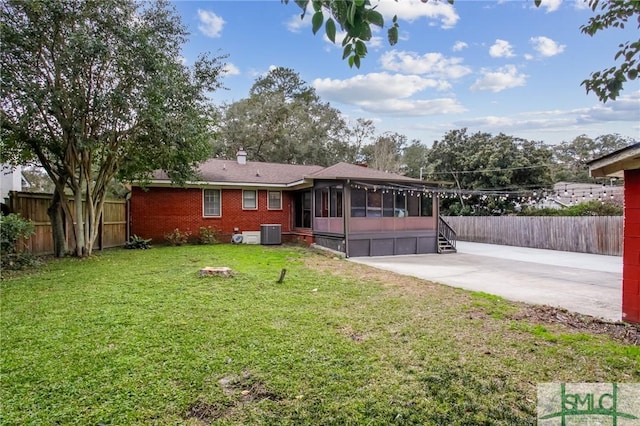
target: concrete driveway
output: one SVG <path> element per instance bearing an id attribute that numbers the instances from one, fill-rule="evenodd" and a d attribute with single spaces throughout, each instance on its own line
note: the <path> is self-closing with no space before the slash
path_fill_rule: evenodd
<path id="1" fill-rule="evenodd" d="M 564 308 L 571 311 L 602 318 L 611 321 L 621 321 L 622 257 L 608 256 L 464 242 L 457 242 L 458 253 L 350 258 L 351 261 L 456 287 L 498 295 L 506 299 L 534 304 L 544 304 Z"/>

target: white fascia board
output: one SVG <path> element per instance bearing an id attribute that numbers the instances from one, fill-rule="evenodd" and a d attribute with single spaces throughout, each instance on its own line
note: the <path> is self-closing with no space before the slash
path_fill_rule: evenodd
<path id="1" fill-rule="evenodd" d="M 309 182 L 303 179 L 301 180 L 285 184 L 275 183 L 261 183 L 249 182 L 245 183 L 241 182 L 221 182 L 199 181 L 189 181 L 185 183 L 184 187 L 191 187 L 200 188 L 204 187 L 229 188 L 289 188 L 299 186 Z M 152 180 L 148 182 L 147 186 L 166 187 L 178 187 L 166 180 Z M 138 182 L 134 182 L 133 185 L 138 185 Z"/>

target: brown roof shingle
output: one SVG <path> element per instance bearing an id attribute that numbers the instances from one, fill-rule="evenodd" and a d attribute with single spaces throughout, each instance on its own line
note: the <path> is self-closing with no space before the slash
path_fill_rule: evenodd
<path id="1" fill-rule="evenodd" d="M 301 180 L 305 177 L 323 169 L 321 166 L 303 165 L 294 165 L 247 161 L 246 164 L 240 164 L 235 160 L 230 160 L 210 159 L 201 165 L 198 170 L 201 181 L 206 182 L 235 183 L 268 184 L 279 184 L 284 185 L 293 183 Z M 154 180 L 169 180 L 167 174 L 161 171 L 157 171 L 154 175 Z"/>
<path id="2" fill-rule="evenodd" d="M 419 180 L 393 173 L 389 173 L 369 168 L 341 162 L 326 168 L 313 165 L 296 165 L 248 161 L 244 164 L 240 164 L 235 160 L 211 159 L 201 164 L 198 170 L 199 182 L 215 183 L 265 185 L 289 185 L 303 180 L 320 179 L 334 179 L 371 180 L 387 182 L 425 183 Z M 162 171 L 155 171 L 153 181 L 170 181 L 168 175 Z"/>
<path id="3" fill-rule="evenodd" d="M 387 182 L 398 182 L 425 183 L 417 179 L 401 175 L 382 171 L 370 168 L 342 162 L 336 164 L 321 170 L 315 173 L 310 177 L 317 179 L 343 179 L 366 180 L 379 180 Z"/>

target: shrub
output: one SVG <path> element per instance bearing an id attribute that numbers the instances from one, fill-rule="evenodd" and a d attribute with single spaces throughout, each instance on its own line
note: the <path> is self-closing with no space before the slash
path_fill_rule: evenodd
<path id="1" fill-rule="evenodd" d="M 35 227 L 31 221 L 23 218 L 17 214 L 9 214 L 8 216 L 0 215 L 0 236 L 1 240 L 0 245 L 0 252 L 2 255 L 16 253 L 18 252 L 18 241 L 21 239 L 25 240 L 31 237 L 35 232 Z"/>
<path id="2" fill-rule="evenodd" d="M 171 233 L 165 234 L 164 238 L 170 245 L 175 246 L 180 246 L 186 244 L 191 236 L 191 232 L 187 231 L 183 232 L 176 228 Z"/>
<path id="3" fill-rule="evenodd" d="M 22 252 L 23 247 L 19 247 L 20 240 L 22 240 L 22 244 L 35 233 L 35 227 L 31 221 L 23 218 L 17 214 L 10 214 L 5 216 L 0 214 L 0 255 L 2 267 L 8 269 L 22 269 L 26 267 L 38 265 L 39 261 L 30 253 Z"/>
<path id="4" fill-rule="evenodd" d="M 559 209 L 552 209 L 548 208 L 542 209 L 531 208 L 531 207 L 525 209 L 519 214 L 525 216 L 623 216 L 623 207 L 615 203 L 594 200 Z"/>
<path id="5" fill-rule="evenodd" d="M 150 243 L 151 239 L 145 239 L 134 234 L 125 244 L 125 248 L 128 249 L 150 249 L 151 247 Z"/>
<path id="6" fill-rule="evenodd" d="M 219 242 L 220 231 L 218 229 L 209 227 L 199 227 L 198 244 L 215 244 Z"/>

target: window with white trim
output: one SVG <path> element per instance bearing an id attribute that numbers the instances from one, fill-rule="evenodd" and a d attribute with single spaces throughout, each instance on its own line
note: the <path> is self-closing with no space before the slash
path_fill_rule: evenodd
<path id="1" fill-rule="evenodd" d="M 203 189 L 203 216 L 210 217 L 221 217 L 221 189 Z"/>
<path id="2" fill-rule="evenodd" d="M 282 192 L 280 191 L 268 191 L 268 209 L 271 210 L 281 210 L 282 208 Z"/>
<path id="3" fill-rule="evenodd" d="M 242 200 L 243 209 L 248 210 L 256 210 L 258 207 L 257 194 L 257 190 L 243 190 L 243 202 Z"/>

